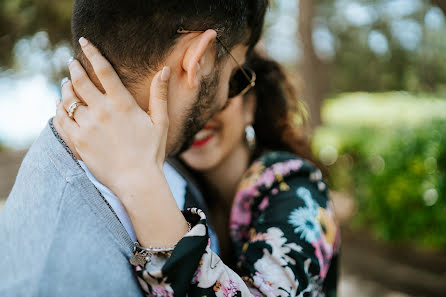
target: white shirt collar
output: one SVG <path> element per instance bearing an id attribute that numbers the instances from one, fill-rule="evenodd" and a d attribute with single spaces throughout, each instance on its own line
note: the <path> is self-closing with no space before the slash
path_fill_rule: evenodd
<path id="1" fill-rule="evenodd" d="M 78 160 L 80 165 L 85 171 L 87 176 L 94 185 L 100 192 L 110 205 L 116 214 L 126 230 L 132 240 L 132 241 L 136 242 L 136 235 L 130 219 L 127 212 L 117 196 L 108 188 L 96 179 L 89 170 L 86 165 L 83 161 Z M 167 163 L 164 163 L 164 172 L 168 183 L 171 189 L 173 195 L 179 208 L 184 209 L 186 186 L 186 182 L 178 172 Z"/>

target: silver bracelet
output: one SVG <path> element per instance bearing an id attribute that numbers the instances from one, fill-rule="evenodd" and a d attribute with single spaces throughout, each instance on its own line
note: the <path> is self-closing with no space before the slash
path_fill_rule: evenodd
<path id="1" fill-rule="evenodd" d="M 153 254 L 158 253 L 167 253 L 172 251 L 175 249 L 176 245 L 174 245 L 170 247 L 156 247 L 150 246 L 147 248 L 140 246 L 138 242 L 135 242 L 134 245 L 134 252 L 148 252 Z"/>
<path id="2" fill-rule="evenodd" d="M 151 262 L 151 257 L 155 254 L 162 253 L 160 254 L 170 255 L 173 251 L 175 249 L 176 245 L 174 245 L 170 247 L 156 247 L 150 246 L 149 248 L 145 248 L 140 245 L 139 242 L 134 242 L 134 255 L 130 258 L 130 263 L 135 266 L 140 266 L 144 267 L 145 265 L 146 264 Z M 192 228 L 190 223 L 188 222 L 187 221 L 188 226 L 188 230 L 187 233 L 191 231 Z"/>

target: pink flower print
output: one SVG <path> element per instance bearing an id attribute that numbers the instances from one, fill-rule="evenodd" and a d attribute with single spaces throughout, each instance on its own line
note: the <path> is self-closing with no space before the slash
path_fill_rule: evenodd
<path id="1" fill-rule="evenodd" d="M 201 275 L 201 268 L 198 268 L 195 272 L 193 277 L 191 281 L 191 284 L 197 284 L 198 282 L 198 280 Z"/>
<path id="2" fill-rule="evenodd" d="M 251 236 L 250 242 L 262 241 L 266 241 L 268 238 L 266 233 L 257 233 L 253 236 Z"/>
<path id="3" fill-rule="evenodd" d="M 329 244 L 322 238 L 319 238 L 318 240 L 312 243 L 312 245 L 315 249 L 315 254 L 317 258 L 319 263 L 320 271 L 319 276 L 323 279 L 325 278 L 329 268 L 331 259 L 333 255 L 333 247 Z"/>
<path id="4" fill-rule="evenodd" d="M 233 297 L 237 296 L 238 287 L 236 283 L 232 280 L 227 280 L 223 286 L 222 287 L 223 296 L 226 297 Z"/>
<path id="5" fill-rule="evenodd" d="M 265 209 L 269 206 L 269 197 L 267 196 L 265 196 L 261 202 L 258 207 L 259 209 L 259 210 L 263 211 Z"/>
<path id="6" fill-rule="evenodd" d="M 295 171 L 299 170 L 302 166 L 303 165 L 303 161 L 299 160 L 287 160 L 289 161 L 277 163 L 271 166 L 274 172 L 283 176 L 290 174 L 291 171 Z"/>
<path id="7" fill-rule="evenodd" d="M 237 192 L 233 202 L 233 206 L 231 211 L 230 220 L 231 230 L 235 230 L 240 228 L 240 226 L 248 226 L 251 222 L 252 218 L 251 213 L 251 204 L 254 198 L 259 195 L 258 189 L 255 184 L 250 186 L 242 189 Z"/>
<path id="8" fill-rule="evenodd" d="M 265 170 L 257 180 L 256 187 L 264 186 L 270 188 L 273 183 L 277 180 L 277 176 L 284 176 L 289 175 L 291 171 L 297 171 L 301 168 L 303 164 L 303 160 L 289 160 L 287 161 L 273 164 L 273 165 Z"/>
<path id="9" fill-rule="evenodd" d="M 166 287 L 162 285 L 152 285 L 152 295 L 158 297 L 172 297 L 174 296 L 172 288 L 169 287 L 171 286 Z"/>
<path id="10" fill-rule="evenodd" d="M 240 226 L 246 226 L 250 224 L 251 220 L 251 218 L 250 203 L 252 199 L 251 197 L 246 195 L 246 196 L 239 192 L 236 196 L 235 199 L 230 218 L 231 225 L 231 229 L 236 229 Z"/>
<path id="11" fill-rule="evenodd" d="M 272 289 L 271 283 L 267 282 L 259 272 L 256 272 L 254 276 L 253 277 L 254 286 L 260 290 L 261 292 L 273 294 L 275 293 L 273 287 Z"/>
<path id="12" fill-rule="evenodd" d="M 276 179 L 276 177 L 272 169 L 271 168 L 267 168 L 259 177 L 256 182 L 256 187 L 266 186 L 269 189 Z"/>

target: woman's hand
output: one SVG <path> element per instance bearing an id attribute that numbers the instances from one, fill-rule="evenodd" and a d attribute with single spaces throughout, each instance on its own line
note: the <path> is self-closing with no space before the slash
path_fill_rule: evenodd
<path id="1" fill-rule="evenodd" d="M 62 87 L 63 102 L 59 103 L 54 120 L 72 142 L 77 152 L 95 177 L 114 192 L 122 201 L 133 223 L 139 242 L 144 245 L 163 246 L 175 244 L 187 231 L 187 224 L 176 204 L 163 173 L 163 165 L 166 155 L 166 145 L 169 122 L 167 111 L 168 84 L 170 75 L 170 67 L 165 67 L 154 76 L 150 88 L 149 115 L 140 108 L 133 97 L 123 84 L 111 65 L 92 44 L 81 38 L 80 42 L 83 51 L 104 89 L 105 95 L 92 83 L 84 69 L 78 61 L 74 60 L 68 65 L 72 81 L 65 82 Z M 68 116 L 67 111 L 74 102 L 85 103 L 74 110 L 72 119 Z"/>
<path id="2" fill-rule="evenodd" d="M 136 182 L 149 178 L 151 174 L 162 172 L 162 167 L 165 160 L 167 134 L 169 122 L 167 112 L 167 104 L 168 82 L 170 74 L 170 67 L 165 67 L 156 74 L 152 81 L 150 92 L 149 108 L 151 112 L 150 116 L 140 108 L 133 97 L 123 84 L 110 64 L 91 43 L 87 42 L 82 48 L 105 91 L 105 95 L 92 83 L 84 69 L 77 60 L 73 60 L 69 65 L 72 82 L 68 81 L 62 85 L 62 91 L 63 103 L 59 105 L 55 119 L 73 143 L 78 153 L 96 178 L 109 187 L 118 195 L 123 190 L 122 185 L 134 186 Z M 74 119 L 68 118 L 67 111 L 72 102 L 83 102 L 89 106 L 79 106 L 74 113 Z"/>

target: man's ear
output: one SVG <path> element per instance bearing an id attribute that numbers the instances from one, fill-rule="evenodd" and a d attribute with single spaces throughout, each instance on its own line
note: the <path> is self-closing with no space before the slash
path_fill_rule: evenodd
<path id="1" fill-rule="evenodd" d="M 217 35 L 216 30 L 209 29 L 202 33 L 201 33 L 192 39 L 191 40 L 183 58 L 182 66 L 187 75 L 188 84 L 192 88 L 197 88 L 201 77 L 210 73 L 210 68 L 213 68 L 215 61 L 215 49 L 211 46 L 213 45 Z"/>

